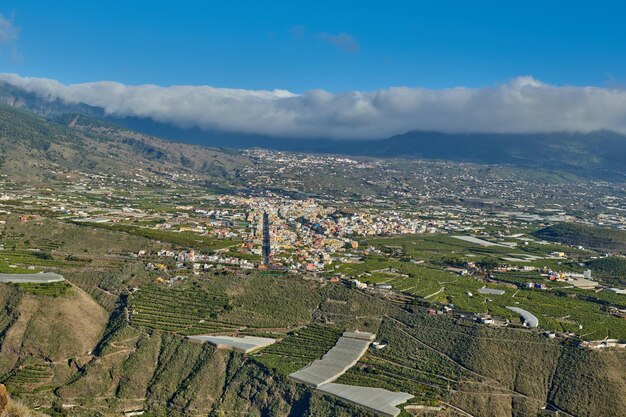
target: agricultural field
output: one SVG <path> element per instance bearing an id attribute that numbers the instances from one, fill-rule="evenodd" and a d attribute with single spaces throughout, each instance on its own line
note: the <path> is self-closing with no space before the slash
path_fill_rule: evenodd
<path id="1" fill-rule="evenodd" d="M 48 252 L 37 251 L 33 250 L 15 249 L 5 249 L 0 252 L 0 272 L 5 273 L 30 273 L 57 268 L 69 267 L 81 265 L 81 262 L 73 262 L 62 257 L 55 256 Z"/>
<path id="2" fill-rule="evenodd" d="M 377 342 L 336 382 L 412 393 L 412 404 L 443 408 L 423 415 L 470 416 L 535 416 L 551 406 L 570 416 L 624 416 L 625 358 L 622 346 L 579 343 L 608 337 L 626 340 L 626 297 L 601 287 L 623 287 L 626 268 L 624 222 L 626 195 L 625 184 L 508 166 L 403 159 L 278 152 L 258 149 L 223 151 L 167 142 L 75 114 L 45 119 L 0 105 L 0 273 L 62 273 L 67 282 L 47 284 L 0 284 L 0 382 L 8 385 L 12 397 L 50 416 L 119 416 L 134 411 L 145 416 L 367 416 L 366 410 L 316 391 L 287 377 L 330 351 L 345 330 L 375 332 Z M 185 336 L 200 334 L 272 337 L 277 343 L 247 355 L 189 341 Z M 573 287 L 573 282 L 548 281 L 546 268 L 565 273 L 581 273 L 590 268 L 600 287 L 597 291 Z M 261 268 L 262 226 L 259 221 L 262 212 L 270 214 L 271 268 Z M 523 327 L 519 316 L 506 307 L 524 308 L 538 317 L 540 329 Z M 500 318 L 490 325 L 480 323 L 479 315 Z M 528 290 L 526 283 L 545 284 L 548 288 Z M 586 225 L 610 224 L 614 230 Z M 366 289 L 349 279 L 371 284 Z M 374 287 L 386 283 L 394 290 Z"/>
<path id="3" fill-rule="evenodd" d="M 414 278 L 396 279 L 389 281 L 395 288 L 443 304 L 452 304 L 460 310 L 480 314 L 489 314 L 510 319 L 514 323 L 520 323 L 519 317 L 505 307 L 510 306 L 521 307 L 538 316 L 541 328 L 562 332 L 571 331 L 588 340 L 598 340 L 606 337 L 622 339 L 626 338 L 626 323 L 623 319 L 607 314 L 602 303 L 580 297 L 581 290 L 565 289 L 541 290 L 521 289 L 500 284 L 485 283 L 466 276 L 459 276 L 449 273 L 445 281 L 435 274 L 431 275 L 424 273 Z M 480 294 L 478 290 L 483 287 L 505 290 L 503 295 Z M 412 279 L 415 284 L 410 284 Z M 421 288 L 427 288 L 426 292 Z M 367 278 L 362 279 L 367 282 Z"/>
<path id="4" fill-rule="evenodd" d="M 224 239 L 219 239 L 191 232 L 180 232 L 154 229 L 122 224 L 100 223 L 76 223 L 88 227 L 99 228 L 127 233 L 132 235 L 139 236 L 158 241 L 171 243 L 183 247 L 194 248 L 198 250 L 214 250 L 226 248 L 234 246 L 240 243 L 239 241 Z"/>
<path id="5" fill-rule="evenodd" d="M 39 358 L 33 357 L 26 357 L 9 373 L 0 378 L 0 382 L 8 385 L 12 387 L 14 391 L 28 390 L 33 388 L 35 386 L 40 386 L 45 383 L 51 382 L 53 375 L 49 364 Z"/>
<path id="6" fill-rule="evenodd" d="M 52 283 L 26 283 L 12 284 L 20 288 L 24 293 L 31 294 L 41 296 L 54 297 L 58 297 L 66 295 L 71 291 L 71 285 L 66 282 L 54 282 Z"/>
<path id="7" fill-rule="evenodd" d="M 4 260 L 0 260 L 0 273 L 9 273 L 24 274 L 41 272 L 42 271 L 36 268 L 30 269 L 27 267 L 21 267 L 15 264 L 11 264 Z"/>
<path id="8" fill-rule="evenodd" d="M 362 292 L 352 290 L 339 283 L 325 286 L 321 292 L 323 301 L 319 304 L 317 317 L 320 322 L 330 324 L 344 330 L 358 330 L 376 333 L 383 316 L 389 312 L 390 308 L 389 304 L 376 297 L 373 297 Z"/>
<path id="9" fill-rule="evenodd" d="M 570 258 L 582 258 L 590 256 L 594 252 L 553 243 L 540 243 L 533 238 L 526 243 L 518 238 L 481 238 L 496 243 L 515 243 L 515 247 L 507 247 L 495 245 L 489 246 L 483 246 L 452 237 L 460 234 L 449 235 L 445 234 L 424 234 L 422 235 L 412 235 L 387 238 L 374 238 L 365 240 L 366 244 L 375 246 L 389 253 L 399 250 L 403 255 L 414 260 L 443 261 L 459 260 L 464 262 L 471 261 L 477 262 L 491 260 L 499 260 L 504 257 L 517 257 L 522 258 L 530 256 L 537 257 L 545 257 L 554 252 L 563 252 Z M 528 262 L 516 262 L 520 265 L 550 266 L 552 259 L 542 259 Z"/>
<path id="10" fill-rule="evenodd" d="M 292 332 L 282 340 L 254 355 L 253 356 L 255 360 L 270 368 L 275 370 L 283 375 L 287 375 L 304 367 L 314 360 L 320 358 L 335 345 L 342 333 L 341 329 L 331 326 L 317 324 L 313 324 Z"/>
<path id="11" fill-rule="evenodd" d="M 425 236 L 419 238 L 413 237 L 374 239 L 369 242 L 389 251 L 402 251 L 391 256 L 367 255 L 363 262 L 342 264 L 331 272 L 356 278 L 368 284 L 391 284 L 394 290 L 404 292 L 434 302 L 453 305 L 463 311 L 480 314 L 489 314 L 510 319 L 515 325 L 520 323 L 519 317 L 505 307 L 512 306 L 523 308 L 538 316 L 541 328 L 562 332 L 571 331 L 588 340 L 598 340 L 606 337 L 626 339 L 626 321 L 606 313 L 606 302 L 620 306 L 620 299 L 604 293 L 598 298 L 585 297 L 585 293 L 560 283 L 548 283 L 549 290 L 521 289 L 517 287 L 529 281 L 548 282 L 536 272 L 520 272 L 496 273 L 495 277 L 501 283 L 487 283 L 469 276 L 462 276 L 445 270 L 442 261 L 449 261 L 453 257 L 472 254 L 477 256 L 462 259 L 484 260 L 488 256 L 499 258 L 501 252 L 511 253 L 512 249 L 495 246 L 483 247 L 446 236 Z M 504 295 L 484 295 L 477 292 L 484 286 L 505 291 Z M 555 250 L 556 245 L 545 245 L 542 256 Z M 574 248 L 569 252 L 573 256 L 582 256 L 587 253 Z M 538 256 L 535 245 L 524 245 L 522 249 L 531 251 Z M 429 260 L 422 263 L 416 263 L 406 257 L 412 257 Z M 549 264 L 557 261 L 550 259 L 532 262 Z M 576 265 L 569 270 L 584 270 Z M 595 294 L 587 291 L 587 295 Z"/>
<path id="12" fill-rule="evenodd" d="M 600 279 L 610 285 L 626 286 L 626 257 L 618 256 L 611 256 L 606 258 L 594 259 L 586 263 L 586 266 L 592 269 Z"/>
<path id="13" fill-rule="evenodd" d="M 626 231 L 622 230 L 609 229 L 609 228 L 570 223 L 560 223 L 537 230 L 534 235 L 539 238 L 564 243 L 570 245 L 579 245 L 601 251 L 606 251 L 618 253 L 626 253 Z"/>
<path id="14" fill-rule="evenodd" d="M 209 285 L 222 287 L 231 301 L 232 309 L 225 311 L 222 316 L 223 320 L 252 328 L 263 328 L 288 330 L 308 324 L 311 320 L 313 310 L 321 303 L 320 284 L 316 282 L 304 280 L 295 275 L 277 276 L 253 272 L 246 275 L 229 275 L 213 278 Z"/>
<path id="15" fill-rule="evenodd" d="M 275 277 L 253 274 L 240 276 L 215 274 L 206 274 L 198 278 L 189 277 L 171 287 L 161 284 L 148 284 L 140 286 L 138 290 L 129 296 L 129 310 L 131 314 L 131 325 L 188 335 L 193 334 L 242 332 L 248 334 L 259 334 L 259 332 L 284 332 L 311 322 L 311 313 L 320 300 L 317 284 L 294 277 Z"/>
<path id="16" fill-rule="evenodd" d="M 147 328 L 187 335 L 192 334 L 227 332 L 237 329 L 237 325 L 219 321 L 218 318 L 221 313 L 230 307 L 228 297 L 223 293 L 216 291 L 211 291 L 205 288 L 198 288 L 195 292 L 188 289 L 174 289 L 156 285 L 146 285 L 133 294 L 129 296 L 130 325 L 140 328 Z"/>
<path id="17" fill-rule="evenodd" d="M 1 218 L 7 223 L 0 230 L 0 268 L 5 264 L 13 264 L 23 268 L 35 266 L 35 270 L 97 268 L 101 266 L 109 267 L 113 264 L 121 262 L 116 260 L 110 255 L 120 255 L 153 247 L 154 243 L 146 239 L 137 236 L 100 229 L 79 226 L 54 219 L 38 217 L 21 223 L 19 216 L 12 215 Z"/>
<path id="18" fill-rule="evenodd" d="M 65 278 L 86 292 L 98 302 L 102 307 L 109 311 L 113 310 L 120 296 L 127 288 L 149 280 L 149 275 L 140 264 L 129 263 L 123 268 L 112 266 L 108 268 L 100 268 L 97 270 L 90 269 L 67 272 Z"/>
<path id="19" fill-rule="evenodd" d="M 358 364 L 338 379 L 337 383 L 343 383 L 352 385 L 377 387 L 397 391 L 408 392 L 416 396 L 411 402 L 432 404 L 445 397 L 445 393 L 451 389 L 458 390 L 462 382 L 471 381 L 480 382 L 481 378 L 466 370 L 454 361 L 427 346 L 409 335 L 395 322 L 390 319 L 384 319 L 380 327 L 377 339 L 388 345 L 380 350 L 370 349 L 361 359 Z"/>

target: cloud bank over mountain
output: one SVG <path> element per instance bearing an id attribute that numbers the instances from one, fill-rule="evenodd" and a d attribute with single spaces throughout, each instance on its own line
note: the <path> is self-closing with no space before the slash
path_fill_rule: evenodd
<path id="1" fill-rule="evenodd" d="M 347 139 L 382 138 L 414 130 L 425 130 L 446 132 L 519 133 L 570 131 L 587 132 L 604 129 L 626 133 L 626 90 L 594 87 L 558 87 L 545 84 L 531 77 L 519 77 L 499 86 L 480 88 L 454 88 L 435 90 L 420 88 L 396 87 L 369 92 L 349 92 L 334 94 L 320 89 L 298 94 L 283 90 L 251 90 L 220 88 L 204 86 L 178 86 L 162 87 L 154 85 L 129 86 L 109 81 L 66 85 L 51 79 L 22 77 L 15 74 L 0 74 L 0 80 L 50 100 L 58 99 L 70 103 L 82 103 L 102 108 L 108 114 L 120 117 L 128 116 L 143 117 L 185 128 L 196 127 L 206 130 L 218 130 L 298 138 L 328 138 Z"/>

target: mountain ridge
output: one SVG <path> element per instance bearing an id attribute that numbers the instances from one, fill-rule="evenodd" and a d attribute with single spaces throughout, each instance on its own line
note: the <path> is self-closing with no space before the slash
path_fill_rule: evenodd
<path id="1" fill-rule="evenodd" d="M 47 119 L 28 111 L 0 104 L 0 172 L 25 181 L 36 179 L 48 179 L 64 170 L 80 170 L 107 175 L 116 172 L 136 172 L 144 169 L 162 172 L 174 171 L 185 172 L 209 179 L 218 179 L 230 176 L 235 170 L 249 163 L 247 159 L 233 153 L 201 146 L 171 142 L 119 128 L 91 117 L 85 117 L 89 128 L 80 125 L 80 118 L 68 118 Z"/>
<path id="2" fill-rule="evenodd" d="M 81 103 L 74 104 L 39 96 L 4 82 L 0 84 L 0 103 L 28 110 L 55 121 L 66 120 L 68 114 L 79 114 L 89 116 L 130 130 L 176 142 L 201 145 L 207 147 L 250 148 L 255 147 L 286 151 L 387 158 L 392 157 L 443 160 L 489 164 L 500 164 L 567 172 L 591 178 L 622 181 L 626 178 L 626 136 L 610 131 L 597 131 L 588 133 L 566 132 L 538 133 L 450 133 L 423 131 L 412 131 L 380 139 L 356 139 L 342 140 L 325 138 L 303 139 L 211 130 L 202 130 L 196 127 L 183 128 L 142 117 L 125 117 L 107 114 L 104 109 Z"/>

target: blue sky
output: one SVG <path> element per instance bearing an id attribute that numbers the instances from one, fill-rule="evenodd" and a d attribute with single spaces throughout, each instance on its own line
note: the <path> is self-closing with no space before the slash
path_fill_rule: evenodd
<path id="1" fill-rule="evenodd" d="M 626 86 L 626 6 L 624 2 L 536 1 L 519 2 L 497 1 L 390 1 L 382 2 L 354 1 L 218 1 L 78 1 L 2 0 L 0 12 L 18 31 L 0 44 L 0 71 L 35 77 L 47 77 L 66 83 L 112 80 L 127 84 L 198 85 L 251 89 L 285 89 L 299 93 L 314 89 L 338 92 L 355 90 L 368 91 L 395 86 L 423 87 L 434 89 L 458 86 L 475 87 L 492 86 L 526 74 L 552 85 Z"/>

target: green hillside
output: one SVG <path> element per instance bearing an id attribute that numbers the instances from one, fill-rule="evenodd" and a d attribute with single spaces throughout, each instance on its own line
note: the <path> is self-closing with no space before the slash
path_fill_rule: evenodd
<path id="1" fill-rule="evenodd" d="M 579 245 L 588 248 L 603 251 L 617 252 L 626 253 L 626 231 L 591 226 L 573 223 L 560 223 L 537 230 L 534 234 L 537 238 L 558 242 L 569 245 Z"/>
<path id="2" fill-rule="evenodd" d="M 594 273 L 605 281 L 613 284 L 626 285 L 626 257 L 611 256 L 605 258 L 595 259 L 588 262 L 586 264 Z"/>
<path id="3" fill-rule="evenodd" d="M 363 411 L 320 395 L 288 380 L 285 375 L 294 369 L 288 362 L 301 366 L 325 353 L 319 346 L 329 347 L 347 323 L 338 327 L 318 323 L 283 335 L 283 340 L 266 351 L 248 357 L 186 342 L 182 336 L 162 330 L 150 330 L 114 312 L 106 327 L 100 327 L 101 339 L 95 352 L 87 356 L 69 339 L 60 346 L 64 353 L 51 358 L 53 345 L 30 352 L 6 369 L 2 380 L 9 384 L 14 396 L 25 401 L 53 406 L 56 401 L 72 405 L 73 415 L 92 415 L 96 411 L 105 414 L 144 408 L 157 415 L 207 414 L 227 417 L 237 410 L 253 415 L 289 416 L 294 415 L 317 416 L 367 416 Z M 376 331 L 390 346 L 380 351 L 371 351 L 338 382 L 410 391 L 420 403 L 450 404 L 472 415 L 499 417 L 509 415 L 533 417 L 546 402 L 577 416 L 624 416 L 622 392 L 626 389 L 626 379 L 621 371 L 626 365 L 626 356 L 617 352 L 592 352 L 556 342 L 530 332 L 492 329 L 443 317 L 430 317 L 419 306 L 409 313 L 389 304 L 386 308 L 389 316 L 380 316 Z M 371 311 L 369 301 L 353 291 L 320 288 L 314 291 L 329 301 L 337 297 L 349 302 L 353 319 L 362 311 Z M 23 315 L 23 295 L 12 296 L 9 288 L 3 285 L 0 289 L 3 311 Z M 5 332 L 11 340 L 16 331 L 14 322 Z M 304 284 L 297 278 L 290 278 L 290 285 L 297 288 Z M 56 362 L 59 357 L 71 357 L 68 361 Z M 330 303 L 331 311 L 336 311 L 337 303 Z M 38 321 L 38 315 L 32 315 L 30 321 Z M 55 316 L 52 310 L 41 314 Z M 3 340 L 2 349 L 6 349 L 7 340 Z M 585 400 L 581 400 L 580 392 L 585 392 Z M 215 282 L 218 289 L 225 283 Z"/>

